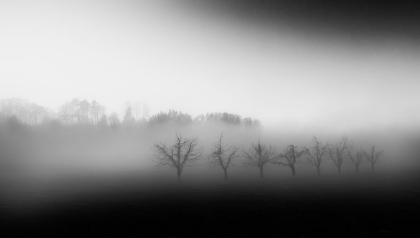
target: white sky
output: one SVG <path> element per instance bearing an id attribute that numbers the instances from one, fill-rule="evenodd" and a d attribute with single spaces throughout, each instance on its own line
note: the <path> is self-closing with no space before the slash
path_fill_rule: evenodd
<path id="1" fill-rule="evenodd" d="M 224 111 L 259 118 L 264 125 L 283 124 L 311 125 L 315 124 L 340 127 L 354 127 L 376 125 L 420 125 L 420 50 L 405 44 L 367 43 L 351 44 L 351 38 L 340 41 L 339 37 L 333 39 L 312 36 L 284 26 L 273 29 L 250 22 L 231 21 L 225 18 L 181 10 L 161 1 L 80 1 L 12 1 L 2 0 L 0 4 L 0 98 L 20 97 L 54 109 L 73 98 L 96 100 L 108 107 L 108 112 L 121 110 L 123 103 L 128 100 L 147 102 L 153 113 L 174 109 L 189 113 L 194 116 L 205 112 Z"/>

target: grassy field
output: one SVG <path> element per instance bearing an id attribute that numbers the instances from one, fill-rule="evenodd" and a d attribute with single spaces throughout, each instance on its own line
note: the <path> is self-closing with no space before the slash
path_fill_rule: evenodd
<path id="1" fill-rule="evenodd" d="M 136 173 L 98 174 L 77 174 L 41 176 L 32 176 L 28 174 L 17 177 L 5 176 L 2 180 L 2 223 L 7 224 L 7 228 L 1 232 L 8 237 L 34 236 L 39 235 L 48 236 L 95 237 L 109 235 L 128 237 L 301 237 L 311 237 L 319 235 L 355 237 L 419 237 L 420 231 L 418 224 L 420 220 L 420 177 L 418 171 L 407 172 L 332 174 L 317 176 L 298 177 L 286 176 L 279 178 L 237 177 L 227 181 L 211 178 L 188 178 L 177 184 L 174 175 L 162 177 Z"/>

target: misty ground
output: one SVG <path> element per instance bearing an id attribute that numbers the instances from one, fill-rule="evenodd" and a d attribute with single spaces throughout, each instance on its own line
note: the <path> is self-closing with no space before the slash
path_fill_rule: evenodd
<path id="1" fill-rule="evenodd" d="M 7 228 L 1 232 L 12 237 L 29 235 L 85 237 L 111 235 L 120 236 L 147 237 L 305 237 L 320 235 L 355 237 L 415 237 L 420 235 L 418 224 L 420 217 L 420 177 L 417 170 L 403 172 L 374 172 L 331 174 L 295 177 L 289 176 L 259 178 L 250 173 L 245 177 L 233 177 L 227 182 L 221 178 L 207 177 L 186 177 L 179 185 L 176 181 L 174 173 L 163 177 L 158 174 L 132 172 L 109 174 L 60 174 L 39 176 L 32 176 L 27 173 L 20 176 L 5 176 L 1 179 L 2 197 L 2 223 L 7 224 Z"/>

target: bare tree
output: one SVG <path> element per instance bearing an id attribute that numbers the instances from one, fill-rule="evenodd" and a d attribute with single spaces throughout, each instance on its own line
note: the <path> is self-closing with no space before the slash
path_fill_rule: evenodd
<path id="1" fill-rule="evenodd" d="M 234 146 L 223 145 L 222 141 L 223 135 L 224 134 L 221 134 L 219 140 L 215 143 L 210 155 L 206 158 L 209 160 L 209 165 L 213 168 L 219 166 L 223 169 L 224 173 L 224 178 L 227 179 L 228 177 L 227 171 L 229 166 L 232 164 L 232 160 L 238 157 L 238 151 L 239 151 L 238 147 Z"/>
<path id="2" fill-rule="evenodd" d="M 77 98 L 73 98 L 71 102 L 69 104 L 71 115 L 72 118 L 71 119 L 72 121 L 75 120 L 78 122 L 76 123 L 80 123 L 82 119 L 81 117 L 80 106 L 80 100 Z"/>
<path id="3" fill-rule="evenodd" d="M 98 121 L 98 125 L 104 127 L 108 125 L 108 119 L 106 115 L 102 115 L 101 119 Z"/>
<path id="4" fill-rule="evenodd" d="M 78 106 L 79 110 L 79 123 L 81 123 L 85 124 L 89 123 L 89 113 L 91 106 L 91 105 L 86 99 L 81 101 L 80 101 Z"/>
<path id="5" fill-rule="evenodd" d="M 356 156 L 352 156 L 354 155 L 350 152 L 348 153 L 350 161 L 354 164 L 357 174 L 359 171 L 359 167 L 360 165 L 363 161 L 363 154 L 364 152 L 359 150 L 356 152 Z"/>
<path id="6" fill-rule="evenodd" d="M 40 106 L 34 103 L 31 103 L 29 107 L 29 121 L 33 124 L 37 125 L 44 120 L 47 116 L 47 109 L 42 106 Z"/>
<path id="7" fill-rule="evenodd" d="M 330 159 L 338 169 L 338 173 L 341 173 L 341 167 L 344 161 L 346 160 L 347 156 L 347 138 L 348 137 L 344 136 L 341 141 L 334 146 L 335 147 L 328 146 L 328 154 L 330 158 Z"/>
<path id="8" fill-rule="evenodd" d="M 145 103 L 143 103 L 142 106 L 143 110 L 142 111 L 142 121 L 145 122 L 149 117 L 150 112 L 151 110 L 149 106 Z"/>
<path id="9" fill-rule="evenodd" d="M 197 148 L 198 144 L 198 138 L 191 138 L 193 139 L 184 138 L 180 135 L 176 134 L 175 144 L 168 146 L 165 143 L 155 144 L 153 148 L 155 153 L 154 160 L 160 165 L 165 165 L 176 168 L 177 173 L 178 181 L 180 181 L 182 172 L 185 166 L 191 165 L 197 161 L 201 157 L 202 153 L 202 148 Z"/>
<path id="10" fill-rule="evenodd" d="M 60 107 L 59 116 L 63 123 L 69 125 L 77 123 L 87 122 L 88 120 L 88 114 L 90 106 L 90 103 L 86 100 L 81 101 L 77 98 L 73 98 L 70 102 L 66 102 L 65 104 Z"/>
<path id="11" fill-rule="evenodd" d="M 141 102 L 135 101 L 127 101 L 124 106 L 127 113 L 128 109 L 129 108 L 130 108 L 133 121 L 138 122 L 142 120 L 142 117 L 144 117 L 144 113 L 142 111 L 143 107 Z M 144 106 L 144 103 L 143 104 Z"/>
<path id="12" fill-rule="evenodd" d="M 128 125 L 133 125 L 135 123 L 135 119 L 133 115 L 131 106 L 128 106 L 125 113 L 123 120 L 123 124 Z"/>
<path id="13" fill-rule="evenodd" d="M 358 174 L 359 170 L 359 167 L 363 160 L 364 154 L 363 156 L 363 151 L 359 150 L 354 154 L 354 149 L 353 142 L 350 142 L 347 147 L 347 156 L 350 161 L 355 165 L 355 169 Z"/>
<path id="14" fill-rule="evenodd" d="M 100 116 L 100 104 L 95 100 L 93 100 L 90 106 L 90 112 L 92 116 L 93 122 L 94 125 L 98 124 L 100 119 L 101 119 Z"/>
<path id="15" fill-rule="evenodd" d="M 108 116 L 108 120 L 111 127 L 116 128 L 120 123 L 120 121 L 117 113 L 114 112 L 112 113 Z"/>
<path id="16" fill-rule="evenodd" d="M 244 151 L 245 159 L 244 165 L 249 166 L 256 166 L 259 168 L 260 172 L 260 177 L 263 178 L 263 169 L 266 164 L 271 162 L 272 158 L 274 154 L 274 150 L 271 146 L 267 147 L 266 145 L 262 144 L 261 144 L 259 140 L 256 145 L 252 144 L 251 147 L 248 152 Z"/>
<path id="17" fill-rule="evenodd" d="M 285 153 L 281 153 L 276 157 L 278 158 L 271 163 L 276 164 L 287 166 L 291 169 L 293 177 L 294 176 L 296 175 L 295 169 L 295 165 L 296 163 L 300 163 L 299 158 L 307 151 L 305 150 L 298 150 L 298 146 L 291 145 L 287 146 L 287 147 L 284 152 Z"/>
<path id="18" fill-rule="evenodd" d="M 368 155 L 365 151 L 364 153 L 364 157 L 365 155 L 367 161 L 371 164 L 371 168 L 372 172 L 374 171 L 374 167 L 376 163 L 377 162 L 378 162 L 380 157 L 383 153 L 383 151 L 379 151 L 375 152 L 375 146 L 372 146 L 372 148 L 369 154 Z"/>
<path id="19" fill-rule="evenodd" d="M 73 112 L 74 112 L 72 104 L 69 102 L 66 103 L 60 107 L 59 113 L 59 117 L 63 123 L 67 125 L 72 124 L 73 124 Z"/>
<path id="20" fill-rule="evenodd" d="M 309 149 L 307 148 L 304 149 L 306 154 L 308 155 L 307 160 L 307 162 L 316 167 L 318 175 L 320 175 L 320 167 L 322 163 L 323 159 L 323 156 L 326 154 L 327 150 L 327 145 L 323 146 L 321 142 L 314 136 L 312 142 L 313 142 L 313 146 L 310 148 Z"/>

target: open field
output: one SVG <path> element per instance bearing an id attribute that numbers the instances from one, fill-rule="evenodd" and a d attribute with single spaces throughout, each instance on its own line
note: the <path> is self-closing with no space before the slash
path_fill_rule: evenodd
<path id="1" fill-rule="evenodd" d="M 28 235 L 33 236 L 39 235 L 85 237 L 111 235 L 154 237 L 260 237 L 264 236 L 277 237 L 307 237 L 317 235 L 323 235 L 353 237 L 415 237 L 420 235 L 418 224 L 420 217 L 420 177 L 418 171 L 378 173 L 345 174 L 339 175 L 330 174 L 318 176 L 270 178 L 259 179 L 255 176 L 233 178 L 228 181 L 211 178 L 187 178 L 179 185 L 173 177 L 134 173 L 75 175 L 56 175 L 48 177 L 32 177 L 28 174 L 21 178 L 3 177 L 2 182 L 2 222 L 8 224 L 6 231 L 9 237 Z"/>

